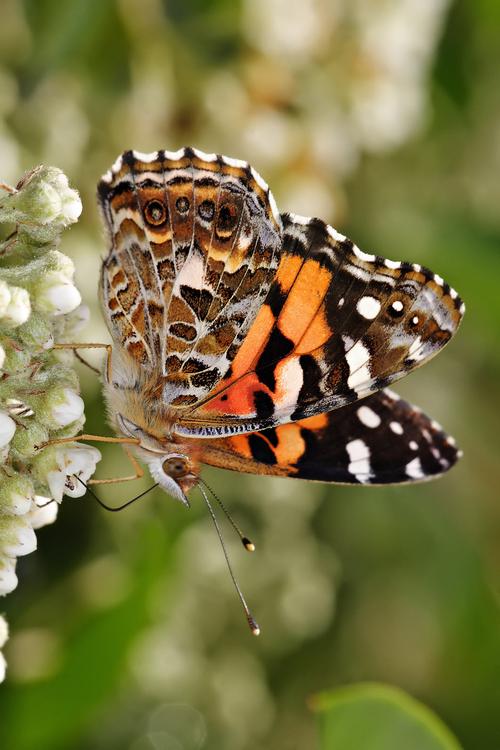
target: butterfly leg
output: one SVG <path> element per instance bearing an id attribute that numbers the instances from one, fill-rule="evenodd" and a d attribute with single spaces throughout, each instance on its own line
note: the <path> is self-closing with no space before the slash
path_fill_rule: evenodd
<path id="1" fill-rule="evenodd" d="M 112 344 L 92 343 L 61 343 L 57 344 L 54 344 L 53 349 L 66 350 L 73 350 L 78 359 L 95 371 L 97 371 L 77 354 L 77 350 L 82 349 L 106 349 L 107 354 L 106 359 L 106 380 L 109 384 L 111 381 L 112 369 L 111 364 L 112 348 Z"/>
<path id="2" fill-rule="evenodd" d="M 81 434 L 73 437 L 60 438 L 49 441 L 43 444 L 40 448 L 44 448 L 50 446 L 74 442 L 82 440 L 108 443 L 121 444 L 136 474 L 123 477 L 112 478 L 106 479 L 90 479 L 87 484 L 109 484 L 130 481 L 142 478 L 144 471 L 126 445 L 136 445 L 140 442 L 138 438 L 100 436 L 88 434 Z"/>
<path id="3" fill-rule="evenodd" d="M 144 474 L 144 471 L 131 452 L 126 445 L 122 445 L 123 449 L 127 456 L 136 474 L 124 477 L 104 479 L 91 479 L 87 482 L 92 485 L 103 484 L 110 484 L 122 482 L 131 481 L 142 478 Z"/>

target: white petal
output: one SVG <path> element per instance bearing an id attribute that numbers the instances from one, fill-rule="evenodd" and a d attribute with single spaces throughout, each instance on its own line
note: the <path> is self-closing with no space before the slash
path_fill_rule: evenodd
<path id="1" fill-rule="evenodd" d="M 11 299 L 11 294 L 9 288 L 7 284 L 4 280 L 0 280 L 0 318 L 4 316 L 7 309 L 10 303 Z"/>
<path id="2" fill-rule="evenodd" d="M 56 502 L 61 503 L 66 479 L 66 473 L 62 471 L 57 471 L 56 470 L 48 472 L 46 479 L 49 489 L 51 496 Z"/>
<path id="3" fill-rule="evenodd" d="M 64 427 L 81 418 L 84 412 L 84 403 L 81 397 L 76 393 L 67 387 L 63 392 L 64 394 L 64 401 L 53 406 L 51 412 L 52 417 L 57 424 L 61 427 Z"/>
<path id="4" fill-rule="evenodd" d="M 6 667 L 7 667 L 6 663 L 5 658 L 1 652 L 0 653 L 0 683 L 4 681 L 6 673 Z"/>
<path id="5" fill-rule="evenodd" d="M 6 412 L 0 411 L 0 447 L 6 446 L 11 440 L 14 435 L 16 429 L 16 425 L 14 421 Z"/>
<path id="6" fill-rule="evenodd" d="M 6 621 L 1 615 L 0 618 L 0 648 L 3 648 L 8 638 L 8 626 Z"/>
<path id="7" fill-rule="evenodd" d="M 36 297 L 36 305 L 42 311 L 54 315 L 60 315 L 72 312 L 81 304 L 81 296 L 76 286 L 66 279 L 63 279 L 59 272 L 55 272 L 43 281 L 45 282 L 39 287 L 39 291 Z"/>
<path id="8" fill-rule="evenodd" d="M 5 595 L 11 593 L 17 586 L 18 580 L 15 572 L 16 560 L 8 557 L 0 557 L 0 595 Z"/>
<path id="9" fill-rule="evenodd" d="M 2 553 L 8 557 L 16 557 L 31 553 L 36 549 L 37 545 L 36 535 L 30 524 L 20 517 L 11 517 L 8 523 L 3 518 L 2 536 L 6 536 L 7 540 L 2 543 Z"/>
<path id="10" fill-rule="evenodd" d="M 10 287 L 11 299 L 2 320 L 13 327 L 20 325 L 28 320 L 31 313 L 31 305 L 28 291 L 26 289 L 18 287 Z"/>
<path id="11" fill-rule="evenodd" d="M 34 529 L 37 529 L 50 524 L 54 522 L 57 516 L 59 506 L 58 506 L 57 502 L 47 502 L 47 504 L 42 507 L 35 508 L 30 515 L 31 524 Z"/>

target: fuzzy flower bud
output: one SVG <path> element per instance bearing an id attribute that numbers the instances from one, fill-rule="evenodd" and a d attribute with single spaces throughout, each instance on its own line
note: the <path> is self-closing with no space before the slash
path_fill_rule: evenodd
<path id="1" fill-rule="evenodd" d="M 0 208 L 6 220 L 22 224 L 26 224 L 25 229 L 30 234 L 34 235 L 38 234 L 34 225 L 44 226 L 53 225 L 57 232 L 63 227 L 75 222 L 81 214 L 82 206 L 77 192 L 69 187 L 67 178 L 59 169 L 52 167 L 39 166 L 24 176 L 15 192 L 4 196 L 0 202 Z"/>
<path id="2" fill-rule="evenodd" d="M 81 296 L 73 281 L 75 268 L 73 262 L 69 258 L 58 251 L 54 251 L 50 254 L 50 269 L 44 272 L 33 288 L 33 292 L 35 300 L 34 304 L 39 311 L 52 315 L 58 316 L 72 312 L 81 305 Z"/>
<path id="3" fill-rule="evenodd" d="M 36 549 L 37 545 L 36 536 L 32 527 L 28 520 L 23 516 L 0 516 L 0 530 L 1 542 L 0 553 L 8 557 L 15 557 L 31 553 Z"/>
<path id="4" fill-rule="evenodd" d="M 10 287 L 10 300 L 0 321 L 0 323 L 13 328 L 18 326 L 27 321 L 31 312 L 31 307 L 29 294 L 27 290 L 19 287 Z"/>
<path id="5" fill-rule="evenodd" d="M 8 444 L 11 440 L 16 430 L 16 425 L 13 419 L 4 411 L 0 411 L 0 448 L 2 448 Z"/>
<path id="6" fill-rule="evenodd" d="M 17 586 L 18 580 L 15 572 L 16 562 L 15 558 L 0 556 L 0 595 L 4 596 L 12 592 Z"/>
<path id="7" fill-rule="evenodd" d="M 33 508 L 29 516 L 33 529 L 38 529 L 54 522 L 57 516 L 59 505 L 49 497 L 36 495 Z"/>
<path id="8" fill-rule="evenodd" d="M 11 294 L 8 285 L 4 280 L 0 279 L 0 319 L 4 317 L 11 300 Z"/>
<path id="9" fill-rule="evenodd" d="M 39 293 L 36 299 L 37 308 L 52 315 L 61 315 L 74 311 L 81 303 L 81 296 L 75 285 L 66 279 L 62 273 L 55 271 L 47 274 L 39 286 Z"/>
<path id="10" fill-rule="evenodd" d="M 4 477 L 0 471 L 0 506 L 2 513 L 10 515 L 23 515 L 29 512 L 32 506 L 32 502 L 34 495 L 34 490 L 32 482 L 26 477 L 19 474 L 9 477 Z"/>
<path id="11" fill-rule="evenodd" d="M 64 388 L 52 397 L 51 419 L 59 427 L 64 427 L 81 418 L 84 412 L 84 402 L 80 396 L 69 388 Z"/>

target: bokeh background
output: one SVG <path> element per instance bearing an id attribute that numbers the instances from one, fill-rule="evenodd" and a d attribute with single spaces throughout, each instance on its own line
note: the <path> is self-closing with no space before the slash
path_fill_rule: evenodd
<path id="1" fill-rule="evenodd" d="M 458 289 L 469 309 L 457 338 L 435 361 L 400 384 L 398 390 L 444 424 L 465 450 L 462 462 L 442 480 L 409 488 L 350 488 L 236 475 L 208 469 L 206 476 L 259 549 L 247 556 L 228 530 L 226 536 L 238 576 L 264 633 L 258 641 L 249 635 L 206 512 L 196 497 L 189 512 L 157 492 L 120 514 L 107 514 L 90 498 L 64 501 L 56 524 L 39 532 L 39 551 L 19 561 L 20 587 L 0 605 L 10 621 L 9 680 L 0 690 L 0 745 L 7 750 L 225 750 L 316 748 L 316 721 L 306 702 L 315 691 L 363 680 L 380 680 L 403 688 L 437 711 L 467 749 L 496 750 L 500 747 L 500 475 L 499 471 L 500 85 L 500 4 L 494 0 L 146 0 L 2 0 L 0 24 L 0 170 L 2 179 L 15 183 L 26 168 L 42 162 L 62 167 L 82 195 L 85 211 L 79 224 L 65 235 L 63 249 L 76 263 L 78 284 L 93 314 L 84 340 L 107 340 L 95 297 L 99 266 L 105 247 L 94 198 L 96 181 L 123 149 L 153 150 L 191 145 L 249 160 L 269 182 L 281 209 L 327 219 L 369 252 L 428 265 Z M 89 432 L 106 433 L 99 379 L 81 367 Z M 128 472 L 119 448 L 110 448 L 99 468 L 101 476 Z M 117 504 L 143 488 L 140 482 L 107 492 L 106 499 Z"/>

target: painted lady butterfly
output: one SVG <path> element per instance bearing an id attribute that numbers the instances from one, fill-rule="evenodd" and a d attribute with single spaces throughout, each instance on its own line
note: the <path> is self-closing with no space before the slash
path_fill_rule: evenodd
<path id="1" fill-rule="evenodd" d="M 434 421 L 387 389 L 388 385 L 430 359 L 452 338 L 465 310 L 456 292 L 438 275 L 417 264 L 395 262 L 362 252 L 349 240 L 319 219 L 279 213 L 267 184 L 253 168 L 243 161 L 188 148 L 147 154 L 127 150 L 99 183 L 98 194 L 111 245 L 102 267 L 101 286 L 102 307 L 113 342 L 112 361 L 105 384 L 105 394 L 114 428 L 135 441 L 135 453 L 148 467 L 153 478 L 170 494 L 187 505 L 186 493 L 199 482 L 200 463 L 245 472 L 351 484 L 388 484 L 428 479 L 450 469 L 459 455 L 454 442 Z"/>

